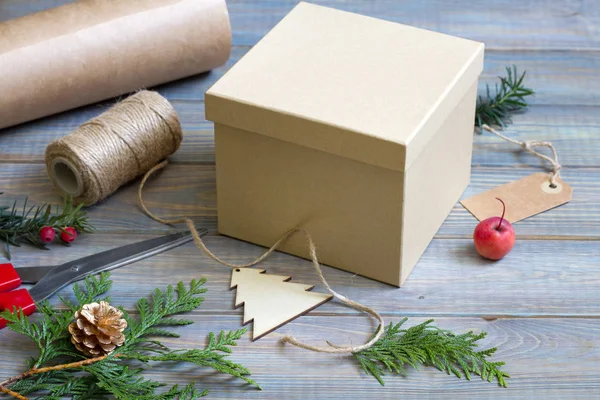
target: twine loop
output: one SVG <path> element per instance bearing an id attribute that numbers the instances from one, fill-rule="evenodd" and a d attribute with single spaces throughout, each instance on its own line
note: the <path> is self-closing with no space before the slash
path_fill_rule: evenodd
<path id="1" fill-rule="evenodd" d="M 310 345 L 299 341 L 292 336 L 284 336 L 280 341 L 308 350 L 321 353 L 344 354 L 356 353 L 372 347 L 380 338 L 384 331 L 384 320 L 374 309 L 356 302 L 333 290 L 324 276 L 317 254 L 317 248 L 310 234 L 304 229 L 297 227 L 286 232 L 268 249 L 259 257 L 245 264 L 233 264 L 221 259 L 208 249 L 198 232 L 193 221 L 189 218 L 167 219 L 156 216 L 148 209 L 143 200 L 143 189 L 149 177 L 155 172 L 163 168 L 169 163 L 166 159 L 149 170 L 143 178 L 138 189 L 138 202 L 145 213 L 151 218 L 158 222 L 165 224 L 174 224 L 185 223 L 192 235 L 195 245 L 214 261 L 220 264 L 234 269 L 252 267 L 263 261 L 293 235 L 300 234 L 304 236 L 311 260 L 318 277 L 328 292 L 341 302 L 357 310 L 368 314 L 375 318 L 379 323 L 378 327 L 374 335 L 365 344 L 357 346 L 338 346 L 328 342 L 329 347 L 322 347 Z"/>
<path id="2" fill-rule="evenodd" d="M 539 141 L 535 140 L 527 141 L 520 141 L 509 137 L 492 128 L 486 124 L 482 124 L 481 128 L 496 135 L 506 141 L 512 143 L 521 147 L 530 153 L 550 163 L 552 167 L 552 171 L 548 177 L 551 187 L 556 187 L 556 180 L 560 175 L 560 171 L 562 167 L 558 160 L 558 155 L 552 143 L 548 141 Z M 538 147 L 545 147 L 550 149 L 553 156 L 552 158 L 534 149 Z"/>

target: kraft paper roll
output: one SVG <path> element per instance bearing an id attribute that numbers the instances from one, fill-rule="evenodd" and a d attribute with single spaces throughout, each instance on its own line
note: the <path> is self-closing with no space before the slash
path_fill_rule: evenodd
<path id="1" fill-rule="evenodd" d="M 0 129 L 159 84 L 204 72 L 224 64 L 229 57 L 231 49 L 231 29 L 225 0 L 82 0 L 59 7 L 44 11 L 0 24 Z"/>

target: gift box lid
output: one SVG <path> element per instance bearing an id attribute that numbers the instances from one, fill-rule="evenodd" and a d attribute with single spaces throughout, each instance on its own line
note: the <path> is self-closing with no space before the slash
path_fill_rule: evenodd
<path id="1" fill-rule="evenodd" d="M 477 79 L 482 69 L 484 44 L 395 23 L 306 3 L 300 3 L 215 84 L 206 92 L 206 117 L 212 121 L 371 164 L 399 171 L 406 170 L 441 127 L 447 117 Z"/>

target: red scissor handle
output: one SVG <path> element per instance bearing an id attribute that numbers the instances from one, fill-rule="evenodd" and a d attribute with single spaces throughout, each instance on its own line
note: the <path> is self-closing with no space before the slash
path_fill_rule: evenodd
<path id="1" fill-rule="evenodd" d="M 11 291 L 21 285 L 21 280 L 18 275 L 12 264 L 0 264 L 0 292 L 5 292 L 0 294 L 0 311 L 8 310 L 12 311 L 15 307 L 23 310 L 24 315 L 29 316 L 35 312 L 35 302 L 29 294 L 27 290 L 23 289 Z M 1 318 L 0 319 L 0 329 L 6 327 L 7 321 Z"/>
<path id="2" fill-rule="evenodd" d="M 34 313 L 36 309 L 35 302 L 26 289 L 21 289 L 10 292 L 4 293 L 0 293 L 0 311 L 8 310 L 10 311 L 14 310 L 14 307 L 19 308 L 23 310 L 24 315 L 28 316 Z M 7 321 L 0 317 L 0 329 L 6 327 Z"/>
<path id="3" fill-rule="evenodd" d="M 0 292 L 6 292 L 18 288 L 22 283 L 20 278 L 16 270 L 12 264 L 7 263 L 5 264 L 0 264 Z"/>

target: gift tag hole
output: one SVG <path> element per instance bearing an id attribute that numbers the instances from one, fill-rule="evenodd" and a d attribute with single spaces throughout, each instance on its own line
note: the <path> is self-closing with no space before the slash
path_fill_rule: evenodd
<path id="1" fill-rule="evenodd" d="M 551 194 L 557 194 L 561 192 L 562 190 L 562 185 L 559 183 L 544 182 L 541 187 L 544 192 Z"/>
<path id="2" fill-rule="evenodd" d="M 241 272 L 241 269 L 238 268 L 234 271 L 238 272 Z"/>

